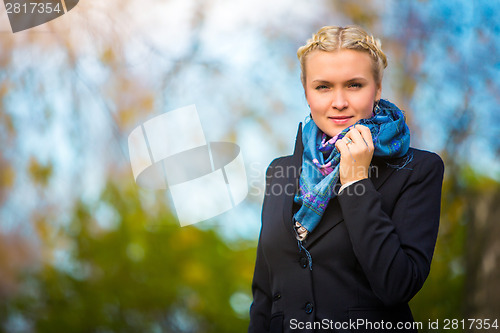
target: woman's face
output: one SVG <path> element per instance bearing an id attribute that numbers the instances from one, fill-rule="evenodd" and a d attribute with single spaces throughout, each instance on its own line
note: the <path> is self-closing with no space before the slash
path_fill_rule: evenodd
<path id="1" fill-rule="evenodd" d="M 328 52 L 316 50 L 307 55 L 306 62 L 306 83 L 305 90 L 306 98 L 310 107 L 312 118 L 318 127 L 329 136 L 335 136 L 343 130 L 361 119 L 371 117 L 375 100 L 380 100 L 381 87 L 375 80 L 372 69 L 372 60 L 368 53 L 346 49 L 333 52 Z"/>

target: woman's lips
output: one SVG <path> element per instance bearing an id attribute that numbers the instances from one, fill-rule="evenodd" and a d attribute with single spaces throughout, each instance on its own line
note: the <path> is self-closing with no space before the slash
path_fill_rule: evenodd
<path id="1" fill-rule="evenodd" d="M 333 121 L 336 124 L 343 125 L 341 124 L 346 124 L 354 116 L 335 116 L 333 117 L 329 117 L 329 119 Z"/>

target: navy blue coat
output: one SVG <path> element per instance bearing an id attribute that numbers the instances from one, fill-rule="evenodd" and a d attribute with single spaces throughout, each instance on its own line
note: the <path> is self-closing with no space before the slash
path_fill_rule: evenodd
<path id="1" fill-rule="evenodd" d="M 352 185 L 342 191 L 340 195 L 330 201 L 321 222 L 303 244 L 312 256 L 312 270 L 308 265 L 308 261 L 304 251 L 299 251 L 292 220 L 293 213 L 296 209 L 293 199 L 297 188 L 303 152 L 300 124 L 294 154 L 276 159 L 269 166 L 266 173 L 266 191 L 262 211 L 262 223 L 252 287 L 253 301 L 250 311 L 249 333 L 282 332 L 385 332 L 390 327 L 392 332 L 417 332 L 408 303 L 421 288 L 429 273 L 438 231 L 444 164 L 437 154 L 412 148 L 407 152 L 413 159 L 403 168 L 393 167 L 403 164 L 404 159 L 391 160 L 374 157 L 371 164 L 370 177 Z"/>

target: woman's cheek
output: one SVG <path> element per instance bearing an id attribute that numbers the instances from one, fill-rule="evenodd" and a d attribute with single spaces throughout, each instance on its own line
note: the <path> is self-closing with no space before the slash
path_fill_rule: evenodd
<path id="1" fill-rule="evenodd" d="M 310 104 L 311 108 L 314 108 L 320 111 L 322 110 L 329 105 L 329 98 L 328 100 L 327 96 L 315 96 L 315 98 L 313 98 Z"/>

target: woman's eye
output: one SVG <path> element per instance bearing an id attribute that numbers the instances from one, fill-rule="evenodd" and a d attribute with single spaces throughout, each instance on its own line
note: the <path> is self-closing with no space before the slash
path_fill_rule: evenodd
<path id="1" fill-rule="evenodd" d="M 320 85 L 316 87 L 316 90 L 321 90 L 329 88 L 325 85 Z"/>
<path id="2" fill-rule="evenodd" d="M 351 83 L 350 85 L 349 83 L 349 88 L 361 88 L 362 86 L 362 84 L 358 83 Z"/>

